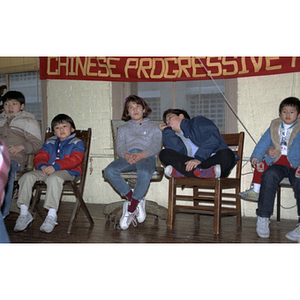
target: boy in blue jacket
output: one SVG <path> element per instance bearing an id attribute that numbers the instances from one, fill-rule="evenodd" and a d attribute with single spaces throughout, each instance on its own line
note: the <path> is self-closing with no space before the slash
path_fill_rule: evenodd
<path id="1" fill-rule="evenodd" d="M 298 98 L 294 97 L 288 97 L 282 101 L 279 107 L 279 118 L 273 120 L 270 126 L 261 138 L 255 148 L 250 159 L 253 165 L 259 163 L 263 166 L 264 170 L 261 176 L 260 189 L 259 193 L 257 213 L 258 217 L 256 230 L 259 237 L 268 238 L 270 234 L 269 224 L 274 205 L 275 195 L 279 184 L 284 177 L 288 177 L 290 182 L 293 187 L 297 202 L 298 212 L 298 216 L 300 216 L 300 150 L 300 124 L 299 120 L 300 116 L 300 102 Z M 300 217 L 299 222 L 294 230 L 286 234 L 287 238 L 297 242 L 300 238 Z M 272 152 L 275 156 L 270 154 L 270 148 Z"/>
<path id="2" fill-rule="evenodd" d="M 28 210 L 30 203 L 32 192 L 32 188 L 36 181 L 43 180 L 47 185 L 47 190 L 45 198 L 44 207 L 48 210 L 48 214 L 40 228 L 40 231 L 48 233 L 52 232 L 57 223 L 57 212 L 61 196 L 64 181 L 73 180 L 82 174 L 82 164 L 84 156 L 85 148 L 84 142 L 76 136 L 74 132 L 76 128 L 72 118 L 64 114 L 59 114 L 51 121 L 51 126 L 54 136 L 45 141 L 41 149 L 37 153 L 34 158 L 34 164 L 37 170 L 26 173 L 19 179 L 19 195 L 17 204 L 20 208 L 20 214 L 16 222 L 14 229 L 15 232 L 24 231 L 31 222 L 34 219 Z"/>
<path id="3" fill-rule="evenodd" d="M 191 119 L 186 111 L 179 109 L 169 109 L 164 112 L 163 118 L 164 123 L 160 125 L 163 135 L 163 140 L 164 148 L 160 153 L 159 157 L 162 163 L 166 166 L 165 173 L 168 177 L 187 177 L 212 178 L 227 177 L 239 158 L 227 145 L 215 124 L 210 120 L 202 116 L 198 116 Z"/>

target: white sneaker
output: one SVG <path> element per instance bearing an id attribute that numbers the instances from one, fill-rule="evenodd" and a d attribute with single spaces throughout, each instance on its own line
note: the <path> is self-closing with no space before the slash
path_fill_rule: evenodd
<path id="1" fill-rule="evenodd" d="M 270 231 L 269 226 L 270 222 L 269 218 L 259 217 L 258 215 L 257 224 L 256 230 L 259 237 L 264 238 L 268 238 L 270 235 Z"/>
<path id="2" fill-rule="evenodd" d="M 300 223 L 298 223 L 296 227 L 293 231 L 287 233 L 286 236 L 289 240 L 295 241 L 299 242 L 300 240 Z"/>
<path id="3" fill-rule="evenodd" d="M 164 173 L 167 177 L 171 177 L 171 173 L 173 169 L 174 168 L 170 165 L 166 166 L 164 170 Z"/>
<path id="4" fill-rule="evenodd" d="M 146 201 L 143 197 L 143 199 L 141 199 L 135 211 L 135 214 L 138 222 L 141 223 L 145 221 L 146 217 L 146 212 L 145 207 Z"/>
<path id="5" fill-rule="evenodd" d="M 120 219 L 119 224 L 121 228 L 121 229 L 126 230 L 130 226 L 131 222 L 135 228 L 137 225 L 135 212 L 132 213 L 128 212 L 128 207 L 129 201 L 125 201 L 123 205 L 123 213 L 121 218 Z"/>
<path id="6" fill-rule="evenodd" d="M 215 178 L 220 178 L 221 174 L 221 168 L 220 164 L 217 164 L 214 166 Z"/>
<path id="7" fill-rule="evenodd" d="M 47 233 L 51 233 L 56 225 L 58 224 L 57 221 L 57 217 L 53 218 L 55 217 L 49 216 L 47 214 L 47 216 L 40 228 L 40 231 L 43 232 Z"/>
<path id="8" fill-rule="evenodd" d="M 17 232 L 24 231 L 33 220 L 33 218 L 32 216 L 29 212 L 25 215 L 20 214 L 17 220 L 14 228 L 14 232 Z"/>

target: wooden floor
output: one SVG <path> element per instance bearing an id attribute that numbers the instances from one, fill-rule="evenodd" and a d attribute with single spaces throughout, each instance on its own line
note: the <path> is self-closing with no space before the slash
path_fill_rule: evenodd
<path id="1" fill-rule="evenodd" d="M 176 215 L 174 230 L 168 230 L 167 225 L 165 220 L 157 219 L 152 215 L 148 215 L 144 223 L 140 224 L 136 227 L 131 226 L 126 230 L 115 229 L 112 222 L 106 220 L 103 214 L 103 204 L 88 204 L 88 208 L 95 222 L 94 226 L 91 228 L 83 212 L 80 212 L 72 234 L 67 234 L 68 219 L 71 213 L 72 207 L 72 203 L 62 202 L 60 208 L 58 215 L 58 224 L 52 233 L 48 234 L 40 232 L 39 228 L 42 223 L 42 219 L 37 215 L 31 226 L 23 232 L 15 233 L 13 230 L 18 214 L 12 212 L 5 220 L 6 227 L 10 238 L 11 243 L 292 243 L 284 235 L 295 228 L 297 221 L 282 219 L 280 223 L 273 219 L 270 225 L 271 234 L 269 239 L 265 239 L 259 238 L 256 233 L 256 218 L 246 217 L 242 219 L 243 225 L 239 229 L 236 225 L 236 217 L 230 217 L 222 218 L 221 234 L 218 236 L 213 234 L 213 218 L 209 216 L 200 216 L 200 223 L 194 223 L 194 219 L 193 215 L 183 214 Z"/>

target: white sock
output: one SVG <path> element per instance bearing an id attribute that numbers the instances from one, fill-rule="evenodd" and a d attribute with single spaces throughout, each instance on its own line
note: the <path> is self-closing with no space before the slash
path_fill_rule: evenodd
<path id="1" fill-rule="evenodd" d="M 56 218 L 57 214 L 57 213 L 56 209 L 52 208 L 49 208 L 48 212 L 48 216 L 50 216 L 54 218 Z"/>
<path id="2" fill-rule="evenodd" d="M 260 191 L 261 184 L 253 183 L 253 188 L 254 192 L 259 193 Z"/>
<path id="3" fill-rule="evenodd" d="M 26 205 L 22 204 L 20 206 L 20 214 L 23 215 L 27 215 L 28 211 L 28 207 Z"/>

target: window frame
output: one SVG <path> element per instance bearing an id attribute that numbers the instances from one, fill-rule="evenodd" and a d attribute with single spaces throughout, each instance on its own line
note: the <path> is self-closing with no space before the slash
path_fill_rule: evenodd
<path id="1" fill-rule="evenodd" d="M 39 77 L 39 70 L 27 70 L 23 72 L 7 73 L 2 74 L 0 75 L 5 75 L 5 84 L 7 88 L 6 89 L 5 93 L 11 90 L 9 76 L 16 74 L 31 72 L 36 72 L 37 74 L 37 80 L 39 81 L 40 87 L 40 93 L 41 91 L 39 106 L 40 104 L 41 110 L 40 116 L 41 120 L 37 120 L 41 122 L 41 129 L 42 135 L 46 130 L 48 122 L 47 114 L 47 85 L 46 80 L 40 80 Z M 26 103 L 25 105 L 25 112 L 26 110 Z M 26 96 L 25 94 L 25 98 L 26 100 Z"/>
<path id="2" fill-rule="evenodd" d="M 121 118 L 123 110 L 124 104 L 124 100 L 130 93 L 134 93 L 134 90 L 131 89 L 131 82 L 112 82 L 112 118 L 116 120 Z M 231 79 L 225 79 L 225 96 L 233 110 L 236 112 L 237 110 L 237 81 L 236 77 Z M 237 132 L 238 128 L 237 119 L 231 109 L 227 103 L 225 103 L 225 133 L 232 133 Z M 177 93 L 176 92 L 176 82 L 172 82 L 173 92 Z"/>

